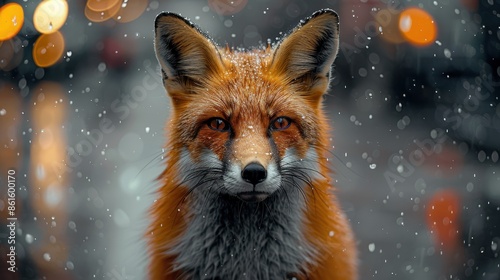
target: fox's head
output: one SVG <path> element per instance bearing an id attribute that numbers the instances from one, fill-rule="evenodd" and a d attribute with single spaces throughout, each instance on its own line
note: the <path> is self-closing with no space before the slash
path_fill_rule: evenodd
<path id="1" fill-rule="evenodd" d="M 269 46 L 250 51 L 238 51 L 227 48 L 219 48 L 192 23 L 178 15 L 171 13 L 163 13 L 157 16 L 155 23 L 155 42 L 156 54 L 161 66 L 164 85 L 172 100 L 173 110 L 169 131 L 170 147 L 174 152 L 169 162 L 179 171 L 179 183 L 189 188 L 239 198 L 244 201 L 253 202 L 261 201 L 272 195 L 303 187 L 320 175 L 322 155 L 324 151 L 327 126 L 321 108 L 322 95 L 328 90 L 331 66 L 338 52 L 339 40 L 339 26 L 337 14 L 333 10 L 326 9 L 317 12 L 302 22 L 278 43 L 273 47 Z"/>

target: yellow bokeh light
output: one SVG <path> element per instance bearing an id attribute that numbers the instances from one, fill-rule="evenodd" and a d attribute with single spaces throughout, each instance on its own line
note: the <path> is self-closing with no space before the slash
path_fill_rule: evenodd
<path id="1" fill-rule="evenodd" d="M 0 8 L 0 41 L 7 40 L 17 35 L 23 25 L 24 21 L 24 12 L 22 6 L 16 3 L 8 3 Z"/>
<path id="2" fill-rule="evenodd" d="M 46 0 L 41 2 L 37 7 L 34 12 L 33 18 L 33 22 L 35 29 L 39 32 L 44 34 L 48 34 L 53 33 L 57 31 L 63 26 L 66 21 L 68 14 L 68 3 L 64 0 Z"/>
<path id="3" fill-rule="evenodd" d="M 435 22 L 432 16 L 428 13 L 420 8 L 413 7 L 407 9 L 402 12 L 399 18 L 399 28 L 402 34 L 409 43 L 419 46 L 425 46 L 433 43 L 437 36 L 437 27 Z"/>
<path id="4" fill-rule="evenodd" d="M 31 209 L 43 217 L 50 217 L 59 224 L 65 225 L 68 220 L 67 201 L 68 187 L 71 183 L 66 167 L 66 154 L 67 140 L 65 126 L 67 109 L 67 99 L 64 88 L 60 85 L 53 82 L 42 81 L 31 90 L 32 96 L 31 103 L 31 123 L 33 130 L 31 137 L 30 154 L 29 178 L 28 190 L 30 194 Z M 40 223 L 37 240 L 38 244 L 29 251 L 39 271 L 48 279 L 72 279 L 63 265 L 68 258 L 66 235 L 66 228 L 62 226 L 57 226 L 53 223 Z M 50 261 L 46 260 L 46 255 L 50 255 Z M 57 240 L 57 242 L 50 241 Z"/>
<path id="5" fill-rule="evenodd" d="M 36 65 L 40 67 L 47 67 L 51 66 L 57 62 L 61 58 L 64 51 L 65 45 L 64 39 L 62 34 L 58 31 L 50 34 L 42 34 L 37 40 L 34 44 L 33 51 L 33 58 Z"/>

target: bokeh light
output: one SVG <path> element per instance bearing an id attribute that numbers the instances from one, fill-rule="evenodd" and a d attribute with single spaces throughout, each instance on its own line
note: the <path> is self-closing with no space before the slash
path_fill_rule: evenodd
<path id="1" fill-rule="evenodd" d="M 21 158 L 19 154 L 22 149 L 20 130 L 20 126 L 22 119 L 22 99 L 20 94 L 15 85 L 8 83 L 0 83 L 0 98 L 1 102 L 0 109 L 0 131 L 3 131 L 0 134 L 0 158 L 3 158 L 0 162 L 0 170 L 3 174 L 7 173 L 8 168 L 19 167 Z"/>
<path id="2" fill-rule="evenodd" d="M 34 90 L 32 110 L 34 135 L 31 147 L 32 164 L 33 166 L 32 170 L 33 174 L 32 181 L 39 191 L 46 192 L 46 189 L 58 187 L 62 188 L 66 179 L 64 167 L 66 140 L 63 128 L 67 109 L 67 103 L 63 88 L 59 84 L 52 82 L 41 82 Z M 41 211 L 51 212 L 53 208 L 64 202 L 59 199 L 51 198 L 47 199 L 46 193 L 42 193 L 39 197 L 33 196 L 40 208 L 50 207 Z M 50 193 L 54 194 L 53 189 Z"/>
<path id="3" fill-rule="evenodd" d="M 24 53 L 24 49 L 21 41 L 17 36 L 11 39 L 6 41 L 0 41 L 0 69 L 4 71 L 10 71 L 18 66 L 21 62 L 23 58 Z"/>
<path id="4" fill-rule="evenodd" d="M 113 18 L 118 22 L 123 23 L 130 22 L 136 19 L 144 12 L 148 5 L 148 1 L 146 0 L 137 0 L 133 1 L 124 1 L 120 9 L 117 14 L 115 14 Z"/>
<path id="5" fill-rule="evenodd" d="M 208 5 L 212 11 L 213 11 L 220 15 L 230 15 L 235 14 L 239 12 L 247 5 L 248 1 L 249 0 L 208 0 Z"/>
<path id="6" fill-rule="evenodd" d="M 21 29 L 23 25 L 24 21 L 24 12 L 22 6 L 16 3 L 8 3 L 0 8 L 0 41 L 7 40 L 17 35 Z"/>
<path id="7" fill-rule="evenodd" d="M 112 9 L 114 7 L 118 4 L 119 5 L 123 1 L 119 0 L 88 0 L 87 3 L 87 7 L 91 10 L 96 12 L 100 12 Z"/>
<path id="8" fill-rule="evenodd" d="M 460 197 L 456 191 L 452 189 L 447 189 L 438 191 L 431 197 L 428 203 L 426 212 L 427 218 L 427 224 L 435 236 L 435 244 L 438 246 L 442 246 L 443 253 L 448 254 L 454 253 L 460 245 L 459 241 L 461 225 L 460 224 L 460 212 L 461 206 Z"/>
<path id="9" fill-rule="evenodd" d="M 148 6 L 148 1 L 146 0 L 123 1 L 113 0 L 88 0 L 85 9 L 85 15 L 90 21 L 95 22 L 103 22 L 108 20 L 112 18 L 117 22 L 121 23 L 125 23 L 130 22 L 136 19 L 143 14 Z"/>
<path id="10" fill-rule="evenodd" d="M 405 40 L 400 32 L 398 24 L 399 24 L 397 16 L 396 18 L 392 11 L 388 9 L 382 9 L 376 13 L 375 18 L 381 33 L 381 37 L 385 40 L 391 43 L 396 43 L 396 44 L 404 42 Z"/>
<path id="11" fill-rule="evenodd" d="M 63 36 L 58 30 L 57 32 L 49 34 L 42 34 L 37 40 L 34 45 L 33 50 L 33 58 L 36 65 L 40 67 L 47 67 L 51 66 L 57 62 L 61 58 L 65 48 L 65 44 Z"/>
<path id="12" fill-rule="evenodd" d="M 43 81 L 33 89 L 31 112 L 33 133 L 30 151 L 31 156 L 29 184 L 30 188 L 30 197 L 34 211 L 43 217 L 50 217 L 49 219 L 42 221 L 38 225 L 42 231 L 38 238 L 39 243 L 31 249 L 32 257 L 41 272 L 49 279 L 70 279 L 68 273 L 64 267 L 68 257 L 66 241 L 66 225 L 68 220 L 67 199 L 69 181 L 68 174 L 65 170 L 66 149 L 67 143 L 64 125 L 67 109 L 67 101 L 63 87 L 57 83 Z"/>
<path id="13" fill-rule="evenodd" d="M 117 14 L 121 7 L 121 1 L 119 1 L 115 2 L 112 6 L 106 9 L 98 11 L 92 8 L 96 6 L 96 5 L 92 6 L 90 0 L 85 7 L 85 9 L 84 13 L 87 18 L 88 19 L 93 22 L 103 22 L 110 19 Z"/>
<path id="14" fill-rule="evenodd" d="M 433 43 L 436 38 L 437 34 L 437 27 L 435 22 L 432 16 L 428 13 L 420 8 L 413 7 L 407 9 L 402 12 L 399 18 L 399 28 L 401 32 L 408 42 L 414 45 L 421 46 L 425 46 Z"/>
<path id="15" fill-rule="evenodd" d="M 66 21 L 68 14 L 68 3 L 63 0 L 45 0 L 40 3 L 35 10 L 33 16 L 33 22 L 35 29 L 39 32 L 44 34 L 48 34 L 53 33 L 57 31 L 63 26 Z"/>

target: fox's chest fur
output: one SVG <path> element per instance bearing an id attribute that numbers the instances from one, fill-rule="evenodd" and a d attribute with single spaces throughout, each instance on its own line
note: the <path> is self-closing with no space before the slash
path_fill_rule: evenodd
<path id="1" fill-rule="evenodd" d="M 191 221 L 186 229 L 186 233 L 172 249 L 171 253 L 177 254 L 175 269 L 180 269 L 188 279 L 286 279 L 299 274 L 305 263 L 310 263 L 315 252 L 303 237 L 303 219 L 304 201 L 298 192 L 290 192 L 287 196 L 274 196 L 261 203 L 255 204 L 246 204 L 236 198 L 207 196 L 195 198 Z"/>

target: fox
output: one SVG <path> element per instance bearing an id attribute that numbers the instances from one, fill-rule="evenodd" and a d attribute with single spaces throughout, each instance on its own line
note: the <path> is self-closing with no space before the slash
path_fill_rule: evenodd
<path id="1" fill-rule="evenodd" d="M 166 125 L 167 139 L 165 161 L 166 167 L 160 175 L 156 198 L 149 211 L 151 221 L 146 233 L 149 260 L 148 275 L 149 279 L 272 279 L 357 280 L 357 250 L 352 229 L 335 193 L 328 160 L 329 146 L 329 125 L 322 106 L 323 95 L 329 90 L 331 68 L 339 49 L 339 17 L 332 9 L 322 9 L 303 20 L 277 43 L 264 45 L 248 50 L 219 46 L 197 26 L 177 13 L 163 11 L 155 18 L 154 43 L 156 56 L 160 65 L 163 84 L 171 102 L 170 115 Z"/>

